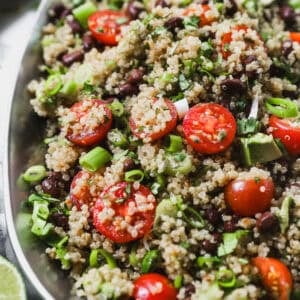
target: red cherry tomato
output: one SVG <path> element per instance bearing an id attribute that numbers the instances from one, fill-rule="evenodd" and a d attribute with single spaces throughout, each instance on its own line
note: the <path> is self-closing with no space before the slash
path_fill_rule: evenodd
<path id="1" fill-rule="evenodd" d="M 159 274 L 154 273 L 150 273 L 141 276 L 135 280 L 134 285 L 134 290 L 133 295 L 136 300 L 176 300 L 177 295 L 177 291 L 169 281 L 167 278 Z"/>
<path id="2" fill-rule="evenodd" d="M 154 220 L 156 204 L 154 196 L 148 188 L 142 185 L 135 187 L 135 184 L 131 184 L 126 182 L 121 182 L 106 188 L 96 202 L 93 212 L 93 222 L 96 229 L 105 236 L 116 243 L 126 243 L 140 238 L 147 234 L 151 230 Z"/>
<path id="3" fill-rule="evenodd" d="M 300 125 L 296 125 L 292 124 L 292 122 L 287 119 L 279 119 L 279 118 L 275 116 L 271 116 L 269 120 L 269 126 L 272 130 L 272 135 L 276 138 L 277 138 L 282 142 L 289 153 L 293 155 L 299 155 L 300 153 Z"/>
<path id="4" fill-rule="evenodd" d="M 88 146 L 93 145 L 100 142 L 105 137 L 111 126 L 112 122 L 112 114 L 110 109 L 100 100 L 89 100 L 87 101 L 92 105 L 86 106 L 86 101 L 81 101 L 76 103 L 70 108 L 71 112 L 75 113 L 77 120 L 71 124 L 70 124 L 67 136 L 68 139 L 75 144 L 81 146 Z M 104 108 L 105 115 L 102 123 L 100 122 L 95 128 L 91 129 L 89 123 L 89 121 L 95 122 L 95 117 L 93 113 L 92 108 L 94 109 L 96 107 L 100 109 Z M 72 127 L 77 125 L 80 123 L 82 128 L 78 129 L 74 132 Z"/>
<path id="5" fill-rule="evenodd" d="M 202 8 L 202 12 L 199 16 L 199 26 L 201 26 L 210 25 L 214 20 L 215 22 L 215 18 L 211 16 L 209 17 L 206 16 L 206 12 L 211 11 L 211 9 L 209 5 L 205 4 L 200 4 L 201 8 Z M 184 15 L 187 16 L 192 16 L 196 14 L 197 13 L 196 9 L 192 8 L 188 8 L 184 11 Z"/>
<path id="6" fill-rule="evenodd" d="M 70 191 L 70 198 L 74 206 L 75 204 L 79 210 L 80 209 L 82 205 L 86 204 L 90 206 L 92 202 L 92 197 L 90 193 L 90 189 L 89 182 L 91 175 L 90 173 L 82 170 L 77 173 L 74 177 L 71 184 Z"/>
<path id="7" fill-rule="evenodd" d="M 292 289 L 293 283 L 292 276 L 289 270 L 280 260 L 272 258 L 262 257 L 257 257 L 252 259 L 252 263 L 257 267 L 260 273 L 264 285 L 269 291 L 275 299 L 282 300 L 289 300 L 289 295 Z"/>
<path id="8" fill-rule="evenodd" d="M 269 209 L 271 205 L 271 201 L 274 195 L 274 186 L 273 182 L 271 178 L 267 179 L 253 178 L 255 179 L 246 179 L 248 180 L 238 179 L 234 180 L 226 186 L 225 191 L 225 200 L 235 214 L 242 216 L 249 217 L 254 216 L 256 213 L 263 212 Z"/>
<path id="9" fill-rule="evenodd" d="M 234 31 L 239 31 L 243 30 L 246 32 L 248 28 L 246 25 L 238 25 L 233 28 L 232 27 L 232 32 L 231 32 L 226 33 L 222 36 L 221 43 L 221 50 L 223 58 L 226 59 L 231 55 L 231 52 L 227 49 L 229 44 L 231 43 L 232 39 L 232 33 Z"/>
<path id="10" fill-rule="evenodd" d="M 175 105 L 168 99 L 164 99 L 165 104 L 169 111 L 171 116 L 171 120 L 167 122 L 166 121 L 165 127 L 163 130 L 159 131 L 154 131 L 150 133 L 145 133 L 142 129 L 137 126 L 136 122 L 132 116 L 130 117 L 129 122 L 130 128 L 133 134 L 139 138 L 143 139 L 147 137 L 148 138 L 152 141 L 158 140 L 159 139 L 171 132 L 176 126 L 177 122 L 177 111 Z M 153 124 L 148 124 L 147 123 L 148 127 L 153 126 Z M 153 99 L 154 103 L 157 99 Z M 155 119 L 154 122 L 156 121 Z"/>
<path id="11" fill-rule="evenodd" d="M 88 25 L 89 29 L 94 37 L 96 39 L 103 44 L 113 46 L 118 44 L 118 38 L 121 33 L 121 27 L 129 22 L 129 19 L 123 12 L 111 10 L 103 10 L 93 13 L 88 19 Z"/>
<path id="12" fill-rule="evenodd" d="M 212 103 L 208 103 L 206 104 L 198 104 L 191 108 L 185 116 L 183 122 L 183 132 L 188 143 L 197 151 L 204 154 L 212 154 L 220 152 L 226 149 L 233 142 L 236 131 L 236 123 L 234 117 L 227 109 L 220 105 Z"/>
<path id="13" fill-rule="evenodd" d="M 300 32 L 290 32 L 290 38 L 292 41 L 300 43 Z"/>

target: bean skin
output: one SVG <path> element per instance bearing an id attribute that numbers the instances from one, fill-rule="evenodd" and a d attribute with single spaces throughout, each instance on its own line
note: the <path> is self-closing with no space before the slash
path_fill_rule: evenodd
<path id="1" fill-rule="evenodd" d="M 285 57 L 289 57 L 288 56 L 293 50 L 293 42 L 290 40 L 286 40 L 282 42 L 282 53 Z"/>
<path id="2" fill-rule="evenodd" d="M 63 55 L 62 59 L 62 63 L 66 66 L 68 67 L 72 65 L 75 62 L 81 62 L 83 60 L 84 56 L 83 52 L 80 50 L 79 50 Z"/>
<path id="3" fill-rule="evenodd" d="M 123 163 L 123 171 L 126 172 L 131 170 L 135 168 L 135 164 L 134 160 L 130 158 L 126 158 Z"/>
<path id="4" fill-rule="evenodd" d="M 158 0 L 155 2 L 155 6 L 161 6 L 162 8 L 169 7 L 170 7 L 165 0 Z"/>
<path id="5" fill-rule="evenodd" d="M 169 19 L 165 22 L 164 26 L 170 31 L 174 33 L 177 28 L 183 28 L 183 19 L 179 17 L 173 17 Z"/>
<path id="6" fill-rule="evenodd" d="M 130 73 L 128 78 L 127 81 L 128 83 L 135 84 L 141 82 L 143 78 L 144 74 L 144 70 L 140 69 L 133 69 Z"/>
<path id="7" fill-rule="evenodd" d="M 294 9 L 287 5 L 282 5 L 279 11 L 279 14 L 281 18 L 285 23 L 285 24 L 289 26 L 289 25 L 293 25 L 295 22 L 296 15 Z"/>
<path id="8" fill-rule="evenodd" d="M 121 96 L 130 96 L 138 93 L 139 90 L 137 85 L 129 83 L 124 83 L 126 84 L 122 84 L 119 88 L 120 92 L 119 92 Z"/>
<path id="9" fill-rule="evenodd" d="M 80 24 L 74 19 L 70 20 L 67 21 L 67 22 L 71 29 L 73 34 L 80 34 L 82 32 L 82 28 Z"/>
<path id="10" fill-rule="evenodd" d="M 259 231 L 263 232 L 267 232 L 274 231 L 278 226 L 278 221 L 277 217 L 270 212 L 266 212 L 262 214 L 259 219 L 258 219 L 256 224 Z"/>
<path id="11" fill-rule="evenodd" d="M 91 50 L 95 45 L 95 42 L 93 38 L 90 34 L 85 34 L 82 39 L 83 47 L 84 51 L 87 52 Z"/>
<path id="12" fill-rule="evenodd" d="M 245 92 L 246 88 L 245 84 L 239 79 L 234 78 L 232 79 L 226 79 L 221 82 L 221 88 L 225 95 L 226 94 L 231 95 L 240 94 L 244 92 Z"/>
<path id="13" fill-rule="evenodd" d="M 130 1 L 127 6 L 126 9 L 126 13 L 130 18 L 131 19 L 133 20 L 138 19 L 139 15 L 143 10 L 143 8 L 137 5 L 134 1 Z"/>

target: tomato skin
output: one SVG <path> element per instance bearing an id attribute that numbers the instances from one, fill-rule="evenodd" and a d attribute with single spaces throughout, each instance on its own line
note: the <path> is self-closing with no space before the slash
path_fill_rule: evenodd
<path id="1" fill-rule="evenodd" d="M 146 136 L 148 139 L 149 137 L 151 141 L 153 141 L 157 140 L 163 137 L 169 133 L 176 127 L 177 123 L 178 116 L 176 108 L 172 101 L 169 101 L 171 100 L 165 98 L 164 100 L 166 104 L 167 105 L 171 115 L 171 120 L 166 123 L 166 126 L 164 130 L 158 132 L 154 132 Z M 143 135 L 143 131 L 139 131 L 139 130 L 133 118 L 129 118 L 129 125 L 131 130 L 133 134 L 139 138 L 144 138 Z M 154 102 L 157 99 L 153 99 Z"/>
<path id="2" fill-rule="evenodd" d="M 292 275 L 287 267 L 279 260 L 274 258 L 262 257 L 257 257 L 252 259 L 253 265 L 258 268 L 264 285 L 276 299 L 281 300 L 289 300 L 289 295 L 292 289 L 293 283 Z"/>
<path id="3" fill-rule="evenodd" d="M 269 209 L 271 205 L 271 201 L 274 195 L 275 188 L 273 182 L 271 178 L 267 179 L 238 179 L 234 180 L 227 185 L 225 189 L 225 200 L 236 215 L 247 217 L 253 217 L 256 213 L 263 212 Z"/>
<path id="4" fill-rule="evenodd" d="M 83 130 L 78 134 L 73 134 L 72 131 L 69 131 L 66 136 L 68 140 L 77 145 L 85 147 L 86 146 L 90 146 L 100 142 L 101 140 L 105 138 L 107 133 L 111 127 L 112 123 L 112 115 L 111 111 L 108 107 L 103 101 L 99 100 L 88 100 L 92 102 L 94 106 L 104 105 L 104 109 L 106 113 L 107 119 L 105 123 L 100 125 L 92 132 L 86 132 Z M 82 110 L 83 101 L 79 101 L 72 106 L 70 110 L 75 113 L 79 121 L 86 113 L 86 112 Z"/>
<path id="5" fill-rule="evenodd" d="M 88 185 L 82 185 L 80 189 L 76 189 L 78 180 L 84 180 L 84 178 L 90 178 L 90 174 L 84 170 L 80 170 L 74 177 L 71 184 L 70 191 L 70 198 L 74 206 L 75 205 L 80 210 L 82 205 L 86 204 L 90 206 L 92 202 L 92 197 L 90 193 L 90 190 Z"/>
<path id="6" fill-rule="evenodd" d="M 203 26 L 210 25 L 216 19 L 213 17 L 206 17 L 205 13 L 211 10 L 210 6 L 206 4 L 200 4 L 201 7 L 203 12 L 199 15 L 199 26 Z M 187 16 L 191 16 L 196 14 L 196 10 L 193 8 L 188 8 L 184 11 L 184 15 Z"/>
<path id="7" fill-rule="evenodd" d="M 135 300 L 176 300 L 177 291 L 169 281 L 166 277 L 159 274 L 153 273 L 149 273 L 144 275 L 143 275 L 136 279 L 134 283 L 134 289 L 133 296 Z M 158 284 L 162 286 L 162 290 L 156 294 L 152 294 L 151 292 Z"/>
<path id="8" fill-rule="evenodd" d="M 227 32 L 222 36 L 221 43 L 221 50 L 223 58 L 226 59 L 231 55 L 231 52 L 227 50 L 226 49 L 226 45 L 230 44 L 232 40 L 232 32 Z M 243 30 L 246 32 L 248 28 L 248 26 L 244 25 L 238 25 L 233 28 L 232 27 L 232 31 L 239 31 Z"/>
<path id="9" fill-rule="evenodd" d="M 96 229 L 102 234 L 111 240 L 117 243 L 126 243 L 140 238 L 147 234 L 151 229 L 154 222 L 156 204 L 155 199 L 151 192 L 147 187 L 140 185 L 138 189 L 134 189 L 128 182 L 120 182 L 111 186 L 104 190 L 96 202 L 93 211 L 93 223 Z M 152 202 L 152 209 L 142 212 L 136 212 L 133 214 L 129 215 L 130 203 L 134 203 L 138 206 L 136 203 L 135 198 L 138 194 L 146 197 L 152 195 L 154 201 Z M 143 222 L 142 227 L 138 229 L 137 236 L 133 237 L 128 231 L 118 229 L 114 223 L 117 217 L 121 217 L 124 218 L 129 216 L 131 220 L 130 223 L 135 222 Z M 105 208 L 112 208 L 114 211 L 114 217 L 110 220 L 104 221 L 100 220 L 99 215 Z M 108 200 L 109 198 L 110 206 L 105 204 Z M 118 202 L 121 198 L 123 202 Z M 126 191 L 129 187 L 130 192 Z"/>
<path id="10" fill-rule="evenodd" d="M 214 154 L 223 151 L 230 146 L 234 139 L 236 132 L 236 122 L 232 114 L 225 108 L 219 104 L 211 103 L 207 103 L 205 104 L 199 104 L 192 107 L 185 116 L 183 122 L 183 132 L 188 143 L 197 151 L 204 154 Z M 224 131 L 225 135 L 220 141 L 218 136 L 216 136 Z"/>
<path id="11" fill-rule="evenodd" d="M 88 27 L 92 34 L 94 38 L 105 45 L 114 46 L 118 44 L 118 36 L 120 36 L 121 30 L 122 25 L 126 24 L 130 21 L 123 12 L 106 9 L 106 10 L 97 11 L 91 15 L 88 19 Z M 120 19 L 126 20 L 124 24 L 118 24 L 118 20 L 122 20 Z"/>
<path id="12" fill-rule="evenodd" d="M 300 43 L 300 32 L 290 32 L 290 38 L 292 41 Z"/>
<path id="13" fill-rule="evenodd" d="M 285 119 L 281 119 L 275 116 L 271 116 L 269 120 L 269 127 L 273 128 L 271 133 L 274 137 L 279 139 L 284 145 L 286 149 L 290 154 L 295 155 L 300 155 L 300 126 L 296 127 L 295 127 L 291 125 L 289 120 Z"/>

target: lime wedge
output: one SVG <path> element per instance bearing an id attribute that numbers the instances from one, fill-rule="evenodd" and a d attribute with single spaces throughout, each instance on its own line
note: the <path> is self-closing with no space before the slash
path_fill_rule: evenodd
<path id="1" fill-rule="evenodd" d="M 20 274 L 14 266 L 9 262 L 1 256 L 0 257 L 0 300 L 22 300 L 26 299 L 26 294 L 23 280 Z"/>

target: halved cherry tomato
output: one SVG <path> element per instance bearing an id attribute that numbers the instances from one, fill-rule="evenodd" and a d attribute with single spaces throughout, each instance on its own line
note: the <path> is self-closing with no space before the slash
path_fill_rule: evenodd
<path id="1" fill-rule="evenodd" d="M 128 23 L 130 21 L 126 14 L 122 12 L 118 11 L 110 10 L 103 10 L 93 13 L 88 19 L 88 25 L 89 29 L 94 37 L 100 42 L 106 45 L 114 46 L 118 44 L 118 38 L 121 32 L 121 27 Z"/>
<path id="2" fill-rule="evenodd" d="M 86 204 L 90 207 L 92 202 L 92 197 L 90 193 L 90 189 L 89 182 L 91 175 L 89 172 L 81 170 L 74 177 L 71 184 L 70 191 L 70 198 L 74 206 L 75 204 L 78 209 L 80 209 L 82 205 Z"/>
<path id="3" fill-rule="evenodd" d="M 300 32 L 290 32 L 290 39 L 293 41 L 300 43 Z"/>
<path id="4" fill-rule="evenodd" d="M 211 16 L 212 17 L 207 17 L 206 14 L 206 12 L 211 11 L 211 9 L 209 5 L 205 4 L 200 4 L 201 8 L 202 8 L 202 12 L 199 16 L 199 26 L 201 26 L 210 25 L 214 20 L 215 22 L 215 18 Z M 183 14 L 186 16 L 192 16 L 196 14 L 197 13 L 196 9 L 192 8 L 187 8 L 184 12 Z"/>
<path id="5" fill-rule="evenodd" d="M 293 124 L 290 120 L 286 119 L 281 119 L 275 116 L 271 116 L 269 120 L 269 126 L 272 130 L 272 135 L 276 138 L 277 138 L 282 142 L 289 153 L 293 155 L 299 155 L 300 153 L 300 124 Z"/>
<path id="6" fill-rule="evenodd" d="M 292 289 L 293 283 L 292 276 L 288 268 L 279 260 L 274 258 L 262 257 L 257 257 L 252 259 L 252 262 L 256 268 L 257 267 L 260 273 L 264 285 L 269 291 L 275 299 L 282 300 L 289 300 L 289 295 Z"/>
<path id="7" fill-rule="evenodd" d="M 135 280 L 134 284 L 134 288 L 133 295 L 135 300 L 176 300 L 177 295 L 177 291 L 169 281 L 167 278 L 159 274 L 154 273 L 150 273 L 141 276 Z"/>
<path id="8" fill-rule="evenodd" d="M 177 112 L 175 105 L 168 99 L 165 98 L 164 101 L 169 111 L 171 116 L 171 120 L 167 122 L 166 121 L 165 128 L 162 130 L 157 132 L 154 131 L 150 133 L 144 133 L 143 128 L 139 128 L 136 124 L 136 122 L 133 117 L 130 117 L 129 122 L 130 128 L 133 134 L 139 138 L 143 139 L 147 137 L 148 138 L 152 141 L 158 140 L 169 133 L 176 127 L 178 115 Z M 149 126 L 153 127 L 154 124 L 146 124 Z M 159 120 L 153 120 L 154 123 Z M 153 98 L 153 102 L 157 101 Z"/>
<path id="9" fill-rule="evenodd" d="M 246 32 L 248 28 L 248 26 L 244 25 L 238 25 L 234 27 L 231 32 L 226 33 L 222 36 L 221 43 L 221 50 L 223 58 L 226 59 L 231 55 L 231 52 L 227 49 L 229 44 L 231 43 L 232 39 L 232 35 L 233 31 L 239 31 L 243 30 Z"/>
<path id="10" fill-rule="evenodd" d="M 236 123 L 232 114 L 225 108 L 219 104 L 211 103 L 207 103 L 205 104 L 198 104 L 191 108 L 185 116 L 183 122 L 183 132 L 188 143 L 197 151 L 204 154 L 212 154 L 220 152 L 226 149 L 233 142 L 236 131 Z"/>
<path id="11" fill-rule="evenodd" d="M 126 243 L 140 238 L 147 234 L 151 230 L 154 220 L 156 204 L 154 196 L 148 188 L 142 185 L 135 187 L 135 184 L 131 184 L 126 182 L 121 182 L 106 188 L 96 202 L 93 212 L 93 223 L 96 229 L 102 234 L 111 240 L 117 243 Z"/>
<path id="12" fill-rule="evenodd" d="M 269 209 L 271 205 L 271 201 L 274 195 L 274 186 L 273 182 L 271 178 L 265 179 L 257 178 L 252 179 L 238 179 L 234 180 L 227 185 L 225 189 L 225 200 L 232 210 L 236 214 L 240 216 L 250 217 L 255 215 L 256 213 L 263 212 Z"/>
<path id="13" fill-rule="evenodd" d="M 111 111 L 106 104 L 105 104 L 100 100 L 89 100 L 91 105 L 87 107 L 84 103 L 84 101 L 77 102 L 70 108 L 71 112 L 75 113 L 77 118 L 77 122 L 81 124 L 82 128 L 80 132 L 77 131 L 75 134 L 72 128 L 72 124 L 70 124 L 68 133 L 67 134 L 67 138 L 72 142 L 77 145 L 82 146 L 88 146 L 93 145 L 101 141 L 105 137 L 111 126 L 112 122 L 112 115 Z M 105 114 L 103 123 L 100 123 L 98 126 L 91 130 L 88 123 L 89 120 L 89 113 L 92 107 L 101 107 L 102 105 L 104 108 Z M 95 118 L 92 114 L 90 118 Z M 88 120 L 83 120 L 86 118 Z"/>

